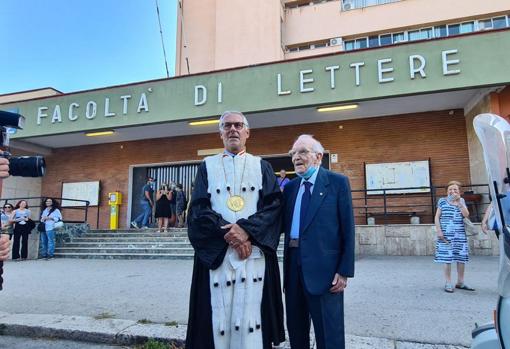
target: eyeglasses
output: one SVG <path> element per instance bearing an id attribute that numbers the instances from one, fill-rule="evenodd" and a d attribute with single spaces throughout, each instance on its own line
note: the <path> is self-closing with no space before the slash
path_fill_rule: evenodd
<path id="1" fill-rule="evenodd" d="M 6 206 L 2 207 L 5 209 L 10 208 L 11 209 L 14 207 L 10 206 Z"/>
<path id="2" fill-rule="evenodd" d="M 302 156 L 306 156 L 311 153 L 316 153 L 316 152 L 306 149 L 299 149 L 297 150 L 290 150 L 288 154 L 289 154 L 290 157 L 294 157 L 295 155 Z"/>
<path id="3" fill-rule="evenodd" d="M 229 131 L 232 127 L 232 126 L 238 131 L 240 131 L 245 128 L 246 125 L 242 122 L 236 122 L 230 123 L 232 122 L 227 122 L 220 125 L 221 129 L 225 131 Z"/>

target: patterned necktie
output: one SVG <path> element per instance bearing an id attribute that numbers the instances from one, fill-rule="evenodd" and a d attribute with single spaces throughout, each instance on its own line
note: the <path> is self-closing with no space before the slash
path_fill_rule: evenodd
<path id="1" fill-rule="evenodd" d="M 305 219 L 308 209 L 311 198 L 311 193 L 310 189 L 313 183 L 306 181 L 303 184 L 305 189 L 303 195 L 302 194 L 300 213 L 300 234 L 303 230 L 303 228 L 305 223 Z"/>

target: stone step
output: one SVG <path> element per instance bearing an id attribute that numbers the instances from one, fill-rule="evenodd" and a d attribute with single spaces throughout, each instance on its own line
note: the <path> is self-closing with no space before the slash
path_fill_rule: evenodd
<path id="1" fill-rule="evenodd" d="M 74 242 L 65 243 L 65 245 L 59 247 L 131 247 L 152 247 L 156 246 L 163 247 L 170 247 L 174 246 L 179 247 L 191 247 L 191 244 L 187 241 L 177 242 L 173 241 L 167 242 L 160 241 L 146 242 L 147 241 L 139 242 L 126 242 L 122 241 L 100 242 Z"/>
<path id="2" fill-rule="evenodd" d="M 149 237 L 145 238 L 141 237 L 129 238 L 130 237 L 122 238 L 108 237 L 104 238 L 83 236 L 84 237 L 74 238 L 72 240 L 73 243 L 100 242 L 110 242 L 133 243 L 137 243 L 160 242 L 189 242 L 188 238 L 181 237 L 177 238 L 167 237 L 161 237 L 157 238 L 153 237 Z"/>
<path id="3" fill-rule="evenodd" d="M 55 251 L 55 257 L 60 258 L 67 258 L 90 259 L 124 259 L 128 260 L 149 259 L 155 259 L 178 260 L 189 260 L 194 258 L 194 254 L 170 254 L 172 253 L 164 254 L 154 254 L 150 253 L 144 254 L 114 253 L 75 253 L 61 252 Z M 278 253 L 278 259 L 281 263 L 283 260 L 283 256 Z"/>
<path id="4" fill-rule="evenodd" d="M 161 233 L 157 230 L 159 229 L 150 228 L 148 229 L 130 229 L 108 230 L 91 230 L 90 229 L 89 234 L 135 234 L 144 233 L 142 234 L 151 233 Z M 165 232 L 162 233 L 164 234 L 181 235 L 187 235 L 187 229 L 170 229 Z"/>
<path id="5" fill-rule="evenodd" d="M 68 258 L 91 259 L 135 259 L 133 260 L 142 259 L 160 259 L 175 260 L 194 259 L 194 253 L 188 254 L 156 254 L 152 253 L 142 254 L 118 253 L 75 253 L 61 252 L 55 251 L 55 257 L 60 258 Z"/>
<path id="6" fill-rule="evenodd" d="M 111 247 L 102 247 L 98 248 L 94 247 L 59 247 L 54 250 L 60 253 L 110 253 L 114 254 L 118 253 L 129 254 L 169 254 L 167 253 L 176 254 L 193 254 L 194 252 L 193 248 L 189 247 L 158 247 L 154 248 L 150 247 L 146 248 L 141 247 L 121 247 L 117 248 Z"/>
<path id="7" fill-rule="evenodd" d="M 89 237 L 104 238 L 108 237 L 113 238 L 129 238 L 142 237 L 140 238 L 147 237 L 187 237 L 187 234 L 180 234 L 168 233 L 148 232 L 138 232 L 134 233 L 88 233 L 81 236 Z"/>

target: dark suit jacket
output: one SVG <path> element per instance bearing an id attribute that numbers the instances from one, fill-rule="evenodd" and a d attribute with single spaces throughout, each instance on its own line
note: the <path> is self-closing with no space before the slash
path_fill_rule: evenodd
<path id="1" fill-rule="evenodd" d="M 312 195 L 304 226 L 301 230 L 300 237 L 300 245 L 301 261 L 305 287 L 310 294 L 319 295 L 328 292 L 335 273 L 348 277 L 354 277 L 354 263 L 355 235 L 351 193 L 349 181 L 346 176 L 329 171 L 321 167 L 317 175 L 316 181 L 312 189 Z M 284 187 L 284 230 L 285 234 L 284 267 L 284 289 L 287 285 L 288 269 L 288 246 L 295 202 L 299 189 L 301 178 L 297 177 Z"/>

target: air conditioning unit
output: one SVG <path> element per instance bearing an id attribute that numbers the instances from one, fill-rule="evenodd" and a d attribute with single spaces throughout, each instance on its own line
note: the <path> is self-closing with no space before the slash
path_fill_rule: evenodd
<path id="1" fill-rule="evenodd" d="M 347 11 L 351 10 L 355 8 L 355 4 L 354 0 L 343 0 L 342 3 L 342 9 L 343 11 Z"/>
<path id="2" fill-rule="evenodd" d="M 341 46 L 342 44 L 342 38 L 340 37 L 336 38 L 334 38 L 330 39 L 329 44 L 329 46 Z"/>

